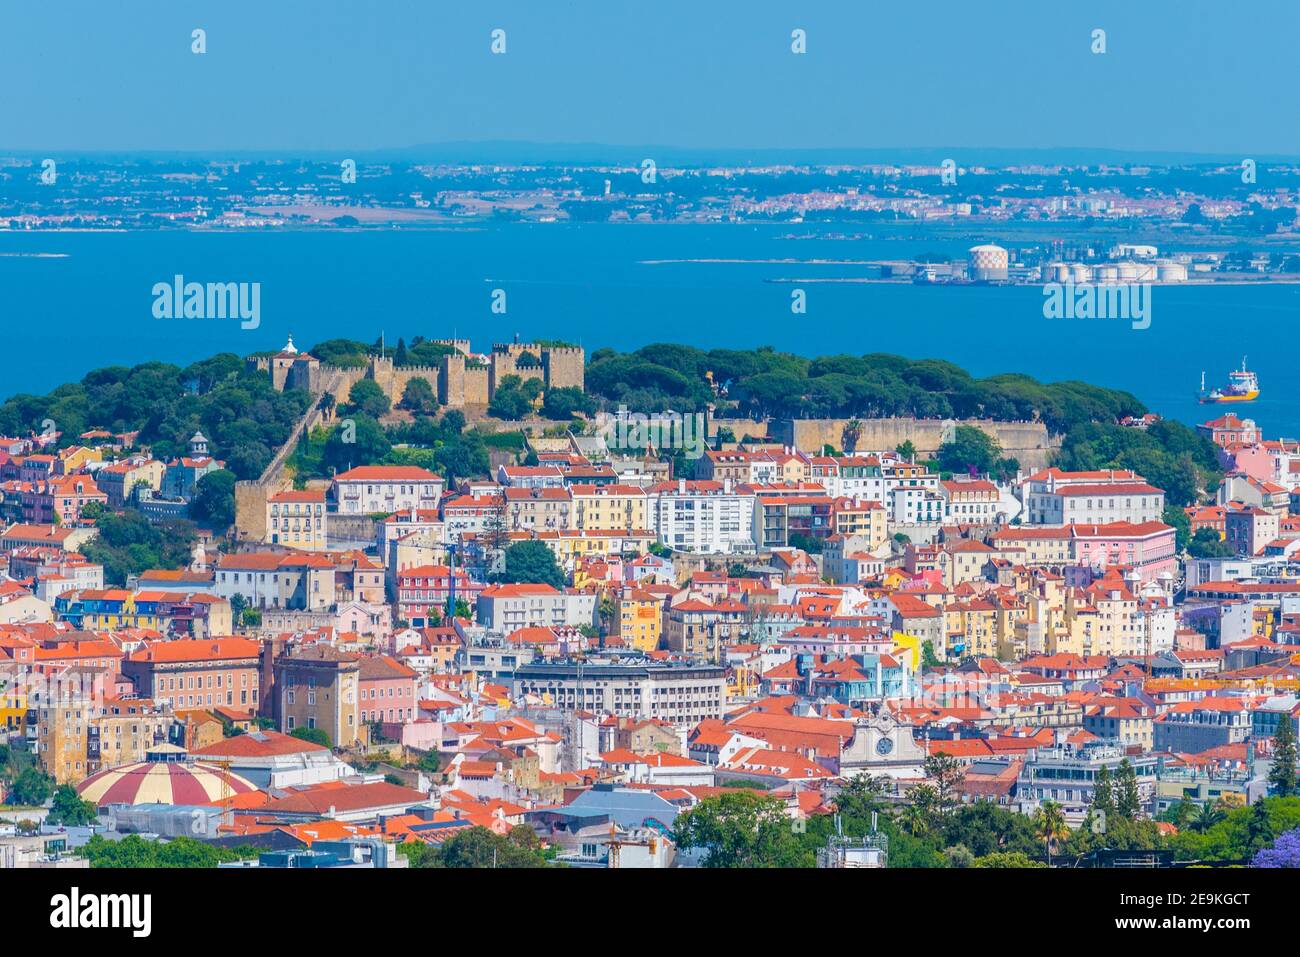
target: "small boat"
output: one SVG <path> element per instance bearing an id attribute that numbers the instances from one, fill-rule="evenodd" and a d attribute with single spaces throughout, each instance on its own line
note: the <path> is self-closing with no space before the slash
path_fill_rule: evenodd
<path id="1" fill-rule="evenodd" d="M 1223 388 L 1214 388 L 1207 392 L 1205 388 L 1205 375 L 1203 371 L 1201 385 L 1200 402 L 1208 404 L 1213 403 L 1244 402 L 1255 400 L 1260 395 L 1260 391 L 1256 374 L 1246 368 L 1246 357 L 1243 357 L 1241 369 L 1229 372 L 1229 384 Z"/>

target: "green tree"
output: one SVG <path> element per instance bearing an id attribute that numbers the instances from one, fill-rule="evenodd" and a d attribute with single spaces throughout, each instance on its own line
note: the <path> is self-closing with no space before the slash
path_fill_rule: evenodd
<path id="1" fill-rule="evenodd" d="M 84 826 L 97 820 L 97 810 L 94 803 L 80 799 L 74 788 L 68 785 L 61 785 L 54 790 L 51 810 L 47 818 L 50 823 L 68 826 Z"/>
<path id="2" fill-rule="evenodd" d="M 922 663 L 924 669 L 933 669 L 941 666 L 943 663 L 938 657 L 935 652 L 932 639 L 926 639 L 922 645 Z"/>
<path id="3" fill-rule="evenodd" d="M 810 555 L 815 554 L 821 554 L 824 549 L 824 543 L 822 539 L 801 533 L 791 533 L 789 537 L 788 543 L 790 547 L 804 551 Z"/>
<path id="4" fill-rule="evenodd" d="M 498 383 L 488 407 L 488 414 L 495 418 L 515 421 L 525 418 L 532 410 L 534 400 L 541 394 L 542 386 L 536 378 L 523 381 L 516 375 L 507 375 Z"/>
<path id="5" fill-rule="evenodd" d="M 42 772 L 32 767 L 27 767 L 19 773 L 10 789 L 9 799 L 12 804 L 23 806 L 39 806 L 49 799 L 53 790 L 53 780 Z"/>
<path id="6" fill-rule="evenodd" d="M 194 521 L 205 525 L 219 535 L 223 534 L 235 521 L 235 497 L 234 493 L 236 478 L 233 472 L 225 469 L 218 469 L 205 475 L 198 481 L 194 498 L 191 504 L 190 513 Z"/>
<path id="7" fill-rule="evenodd" d="M 945 816 L 941 823 L 940 836 L 944 845 L 961 844 L 969 848 L 977 858 L 999 851 L 1018 851 L 1028 854 L 1037 854 L 1038 844 L 1028 817 L 988 801 L 976 801 L 969 804 L 959 805 Z"/>
<path id="8" fill-rule="evenodd" d="M 937 459 L 941 470 L 957 473 L 973 472 L 982 474 L 993 472 L 1001 455 L 1000 446 L 996 439 L 975 426 L 957 426 L 952 440 L 941 445 L 937 453 Z"/>
<path id="9" fill-rule="evenodd" d="M 411 866 L 422 868 L 464 868 L 487 869 L 494 868 L 535 869 L 549 866 L 548 860 L 540 848 L 531 829 L 523 828 L 528 834 L 517 833 L 520 829 L 515 827 L 506 837 L 481 826 L 475 826 L 459 832 L 438 846 L 420 845 L 404 845 L 401 849 L 408 857 Z"/>
<path id="10" fill-rule="evenodd" d="M 530 540 L 512 543 L 504 552 L 504 570 L 496 579 L 506 583 L 545 583 L 561 590 L 565 584 L 565 576 L 552 551 L 543 541 Z"/>
<path id="11" fill-rule="evenodd" d="M 1186 550 L 1191 540 L 1190 520 L 1185 510 L 1177 505 L 1167 504 L 1164 509 L 1162 515 L 1163 522 L 1175 529 L 1176 539 L 1176 548 L 1180 551 Z"/>
<path id="12" fill-rule="evenodd" d="M 544 417 L 560 420 L 573 418 L 577 415 L 589 416 L 596 412 L 597 402 L 577 387 L 555 387 L 547 390 L 544 395 L 542 409 Z"/>
<path id="13" fill-rule="evenodd" d="M 1280 716 L 1278 729 L 1274 737 L 1274 749 L 1273 758 L 1269 773 L 1269 781 L 1273 794 L 1279 797 L 1296 797 L 1300 791 L 1297 787 L 1296 750 L 1296 743 L 1293 719 L 1289 711 L 1284 710 Z"/>
<path id="14" fill-rule="evenodd" d="M 78 855 L 87 858 L 92 868 L 213 868 L 221 863 L 257 857 L 260 850 L 251 846 L 224 847 L 187 837 L 177 837 L 166 841 L 146 840 L 138 835 L 129 835 L 119 840 L 109 840 L 96 833 L 77 851 Z"/>
<path id="15" fill-rule="evenodd" d="M 1035 813 L 1033 821 L 1036 834 L 1043 845 L 1048 865 L 1051 864 L 1053 849 L 1068 838 L 1070 834 L 1061 805 L 1056 802 L 1048 800 L 1043 802 Z"/>
<path id="16" fill-rule="evenodd" d="M 348 402 L 342 407 L 345 414 L 359 414 L 379 419 L 390 410 L 390 401 L 380 385 L 372 379 L 362 379 L 351 385 Z"/>
<path id="17" fill-rule="evenodd" d="M 1168 844 L 1175 852 L 1177 859 L 1187 861 L 1240 861 L 1250 857 L 1271 840 L 1273 835 L 1300 827 L 1300 798 L 1268 797 L 1251 806 L 1226 809 L 1221 806 L 1213 809 L 1220 813 L 1217 822 L 1204 831 L 1197 831 L 1191 826 L 1168 839 Z"/>
<path id="18" fill-rule="evenodd" d="M 1224 810 L 1215 803 L 1209 802 L 1203 802 L 1196 805 L 1186 822 L 1186 828 L 1194 833 L 1206 834 L 1226 818 Z"/>
<path id="19" fill-rule="evenodd" d="M 331 742 L 328 734 L 323 728 L 315 728 L 304 726 L 299 726 L 290 732 L 291 736 L 326 747 L 331 747 Z"/>
<path id="20" fill-rule="evenodd" d="M 674 828 L 678 848 L 685 850 L 697 848 L 705 851 L 703 866 L 714 868 L 757 868 L 811 866 L 813 854 L 796 836 L 783 802 L 770 796 L 746 789 L 706 798 L 677 817 Z"/>
<path id="21" fill-rule="evenodd" d="M 884 811 L 884 795 L 889 786 L 889 779 L 885 777 L 874 777 L 861 771 L 844 783 L 834 797 L 834 803 L 846 833 L 851 836 L 859 836 L 869 832 L 872 814 Z"/>
<path id="22" fill-rule="evenodd" d="M 1133 820 L 1141 810 L 1141 806 L 1136 774 L 1134 767 L 1126 757 L 1121 762 L 1116 777 L 1115 811 L 1119 816 L 1128 820 Z"/>
<path id="23" fill-rule="evenodd" d="M 1258 800 L 1252 809 L 1248 824 L 1247 832 L 1248 836 L 1247 851 L 1252 854 L 1271 844 L 1275 836 L 1268 805 L 1265 800 Z"/>
<path id="24" fill-rule="evenodd" d="M 435 750 L 430 750 L 421 755 L 416 762 L 417 769 L 429 774 L 437 773 L 441 767 L 441 758 L 439 753 Z"/>
<path id="25" fill-rule="evenodd" d="M 399 406 L 404 409 L 418 415 L 434 415 L 438 408 L 438 401 L 431 385 L 425 378 L 412 378 L 405 386 Z"/>
<path id="26" fill-rule="evenodd" d="M 1102 812 L 1108 817 L 1115 813 L 1115 804 L 1112 775 L 1108 767 L 1103 765 L 1095 777 L 1093 799 L 1091 807 Z"/>
<path id="27" fill-rule="evenodd" d="M 914 461 L 916 454 L 916 448 L 911 440 L 906 440 L 897 446 L 895 450 L 900 457 L 909 462 Z"/>
<path id="28" fill-rule="evenodd" d="M 322 456 L 322 464 L 327 469 L 345 471 L 355 466 L 381 463 L 391 452 L 391 443 L 383 430 L 373 418 L 359 415 L 350 420 L 342 420 L 335 425 L 327 438 Z"/>
<path id="29" fill-rule="evenodd" d="M 976 868 L 1021 869 L 1048 867 L 1045 863 L 1034 860 L 1024 853 L 1020 852 L 995 852 L 975 859 L 972 866 Z"/>
<path id="30" fill-rule="evenodd" d="M 915 838 L 924 838 L 932 832 L 938 816 L 937 809 L 940 803 L 938 793 L 934 786 L 928 783 L 913 786 L 908 792 L 909 803 L 902 811 L 899 822 L 903 831 Z"/>
<path id="31" fill-rule="evenodd" d="M 128 576 L 150 568 L 176 569 L 186 567 L 190 563 L 195 536 L 195 527 L 192 522 L 178 520 L 152 524 L 136 509 L 126 509 L 120 513 L 104 514 L 97 523 L 98 535 L 81 547 L 83 552 L 90 560 L 104 565 L 106 582 L 123 586 Z"/>
<path id="32" fill-rule="evenodd" d="M 946 814 L 955 802 L 955 791 L 965 777 L 965 767 L 954 757 L 942 751 L 930 755 L 925 759 L 924 768 L 927 779 L 933 782 L 936 798 L 936 807 L 940 814 Z"/>
<path id="33" fill-rule="evenodd" d="M 1235 554 L 1234 550 L 1231 545 L 1222 539 L 1214 529 L 1206 527 L 1202 527 L 1193 534 L 1188 543 L 1187 549 L 1191 557 L 1201 559 L 1230 557 Z"/>

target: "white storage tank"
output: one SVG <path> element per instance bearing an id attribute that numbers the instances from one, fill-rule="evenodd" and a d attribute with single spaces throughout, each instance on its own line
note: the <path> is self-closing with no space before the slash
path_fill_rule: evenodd
<path id="1" fill-rule="evenodd" d="M 1118 281 L 1119 275 L 1117 266 L 1113 264 L 1102 264 L 1095 267 L 1095 273 L 1096 281 L 1100 283 L 1113 283 Z"/>
<path id="2" fill-rule="evenodd" d="M 1187 268 L 1185 264 L 1165 261 L 1157 264 L 1157 280 L 1162 283 L 1179 282 L 1187 281 Z"/>
<path id="3" fill-rule="evenodd" d="M 1154 263 L 1142 262 L 1134 263 L 1135 269 L 1135 280 L 1141 283 L 1145 283 L 1154 282 L 1157 277 L 1157 268 Z"/>
<path id="4" fill-rule="evenodd" d="M 1077 283 L 1086 283 L 1091 281 L 1092 275 L 1092 270 L 1088 265 L 1080 263 L 1070 263 L 1069 270 L 1070 281 Z"/>
<path id="5" fill-rule="evenodd" d="M 1048 264 L 1045 268 L 1044 279 L 1049 282 L 1060 283 L 1065 283 L 1069 281 L 1070 277 L 1069 266 L 1063 262 L 1056 262 Z"/>

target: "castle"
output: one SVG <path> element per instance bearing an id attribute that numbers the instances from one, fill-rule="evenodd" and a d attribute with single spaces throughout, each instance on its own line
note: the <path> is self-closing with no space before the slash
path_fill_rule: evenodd
<path id="1" fill-rule="evenodd" d="M 494 344 L 488 356 L 474 356 L 466 339 L 433 340 L 455 350 L 443 356 L 437 366 L 396 366 L 390 356 L 370 356 L 365 367 L 345 369 L 323 364 L 317 358 L 295 348 L 291 334 L 285 347 L 276 355 L 250 357 L 253 367 L 269 373 L 276 390 L 301 388 L 315 395 L 325 390 L 325 382 L 335 387 L 335 398 L 340 404 L 348 401 L 353 383 L 368 378 L 380 386 L 393 405 L 400 401 L 407 384 L 413 379 L 426 379 L 445 408 L 485 407 L 493 397 L 500 382 L 510 375 L 541 381 L 546 388 L 572 387 L 585 388 L 585 353 L 581 347 L 512 342 Z"/>

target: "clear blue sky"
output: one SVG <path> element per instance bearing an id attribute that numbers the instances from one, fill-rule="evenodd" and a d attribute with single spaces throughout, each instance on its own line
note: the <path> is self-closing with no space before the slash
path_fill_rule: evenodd
<path id="1" fill-rule="evenodd" d="M 0 150 L 369 150 L 440 142 L 501 140 L 715 148 L 972 147 L 1052 148 L 1081 146 L 1143 151 L 1187 151 L 1249 156 L 1300 154 L 1300 85 L 1293 76 L 1300 4 L 1292 0 L 1226 4 L 1204 0 L 1066 3 L 1055 0 L 937 2 L 713 0 L 463 0 L 209 0 L 75 0 L 65 3 L 0 0 Z M 807 29 L 808 54 L 790 53 L 790 30 Z M 489 32 L 507 30 L 507 55 L 489 53 Z M 207 29 L 208 53 L 190 53 L 190 31 Z M 1108 53 L 1090 54 L 1090 31 L 1106 29 Z"/>

